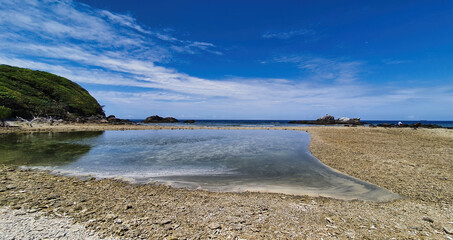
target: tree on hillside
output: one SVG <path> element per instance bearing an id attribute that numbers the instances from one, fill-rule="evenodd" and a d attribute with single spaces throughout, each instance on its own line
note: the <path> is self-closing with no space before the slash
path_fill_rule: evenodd
<path id="1" fill-rule="evenodd" d="M 101 118 L 105 118 L 105 114 L 96 99 L 90 95 L 88 91 L 76 83 L 70 80 L 50 73 L 5 65 L 0 64 L 0 105 L 12 110 L 11 115 L 28 119 L 30 119 L 35 116 L 44 116 L 65 119 L 69 119 L 84 118 L 93 116 Z"/>
<path id="2" fill-rule="evenodd" d="M 2 106 L 0 106 L 0 119 L 2 123 L 1 126 L 4 127 L 6 126 L 5 122 L 5 118 L 6 119 L 11 116 L 12 112 L 13 111 L 9 108 Z"/>

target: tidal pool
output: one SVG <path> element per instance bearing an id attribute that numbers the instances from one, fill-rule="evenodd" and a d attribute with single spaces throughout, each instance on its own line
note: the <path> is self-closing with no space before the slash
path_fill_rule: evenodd
<path id="1" fill-rule="evenodd" d="M 135 183 L 146 183 L 156 181 L 178 187 L 206 189 L 212 191 L 258 191 L 291 194 L 325 196 L 344 199 L 357 199 L 379 201 L 387 201 L 400 197 L 390 191 L 340 173 L 326 166 L 313 156 L 307 148 L 311 137 L 308 133 L 300 131 L 266 130 L 145 130 L 89 132 L 10 134 L 0 136 L 2 144 L 0 148 L 1 163 L 22 165 L 26 167 L 49 170 L 55 173 L 78 176 L 93 176 L 99 178 L 118 178 Z"/>

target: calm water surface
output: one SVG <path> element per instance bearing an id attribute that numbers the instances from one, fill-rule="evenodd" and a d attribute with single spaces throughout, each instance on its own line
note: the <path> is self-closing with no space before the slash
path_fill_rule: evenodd
<path id="1" fill-rule="evenodd" d="M 337 172 L 324 165 L 311 154 L 308 149 L 310 138 L 308 133 L 300 131 L 262 130 L 143 130 L 139 131 L 122 131 L 22 134 L 12 134 L 0 136 L 2 144 L 0 148 L 0 162 L 23 165 L 29 167 L 49 170 L 60 174 L 80 176 L 94 176 L 100 178 L 117 178 L 136 183 L 146 183 L 156 181 L 170 184 L 177 187 L 198 188 L 214 191 L 261 191 L 294 194 L 319 195 L 345 199 L 360 199 L 382 201 L 390 200 L 399 197 L 397 195 L 371 184 L 350 177 Z"/>
<path id="2" fill-rule="evenodd" d="M 316 126 L 311 124 L 289 124 L 289 120 L 195 120 L 195 123 L 189 124 L 182 121 L 175 123 L 155 123 L 145 124 L 143 125 L 176 126 L 197 126 L 220 127 L 285 127 L 308 126 Z M 385 123 L 396 124 L 400 121 L 407 124 L 414 124 L 419 122 L 423 124 L 433 124 L 438 125 L 444 127 L 453 127 L 453 121 L 432 121 L 420 120 L 416 121 L 396 120 L 362 120 L 362 122 L 370 123 L 375 125 Z M 142 124 L 144 119 L 132 119 L 132 121 Z M 328 125 L 331 126 L 343 126 L 343 123 L 338 125 Z M 315 125 L 318 126 L 324 126 L 322 125 Z"/>

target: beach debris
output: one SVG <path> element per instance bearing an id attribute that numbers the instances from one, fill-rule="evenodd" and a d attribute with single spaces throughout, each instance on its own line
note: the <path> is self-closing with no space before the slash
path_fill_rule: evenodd
<path id="1" fill-rule="evenodd" d="M 325 218 L 325 219 L 328 223 L 333 224 L 334 223 L 333 220 L 328 217 Z"/>
<path id="2" fill-rule="evenodd" d="M 414 226 L 410 228 L 418 231 L 423 231 L 423 227 L 419 226 Z"/>
<path id="3" fill-rule="evenodd" d="M 448 228 L 445 226 L 443 226 L 443 228 L 444 232 L 450 235 L 453 235 L 453 229 L 452 228 Z"/>
<path id="4" fill-rule="evenodd" d="M 130 229 L 126 226 L 122 226 L 116 231 L 116 235 L 117 234 L 121 236 L 122 236 Z"/>
<path id="5" fill-rule="evenodd" d="M 164 219 L 158 222 L 157 223 L 161 225 L 164 225 L 169 224 L 173 221 L 170 219 Z"/>
<path id="6" fill-rule="evenodd" d="M 230 227 L 231 230 L 238 230 L 236 231 L 242 230 L 242 225 L 240 224 L 232 224 Z"/>
<path id="7" fill-rule="evenodd" d="M 210 223 L 208 226 L 208 228 L 212 229 L 213 230 L 222 228 L 220 227 L 222 226 L 218 223 L 212 222 L 214 223 Z"/>
<path id="8" fill-rule="evenodd" d="M 422 220 L 432 223 L 435 221 L 431 218 L 426 216 L 422 218 Z"/>
<path id="9" fill-rule="evenodd" d="M 33 118 L 32 120 L 28 120 L 21 117 L 16 117 L 17 120 L 21 122 L 23 122 L 27 124 L 31 127 L 33 127 L 33 123 L 47 123 L 51 125 L 53 125 L 56 121 L 59 123 L 60 123 L 64 120 L 56 120 L 51 117 L 46 117 L 48 118 L 37 116 L 33 116 Z"/>
<path id="10" fill-rule="evenodd" d="M 105 217 L 105 219 L 110 220 L 116 219 L 118 217 L 116 215 L 112 214 L 107 214 Z"/>

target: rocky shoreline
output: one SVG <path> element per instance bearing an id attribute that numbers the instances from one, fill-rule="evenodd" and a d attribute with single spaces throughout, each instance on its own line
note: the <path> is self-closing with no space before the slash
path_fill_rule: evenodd
<path id="1" fill-rule="evenodd" d="M 159 184 L 133 185 L 112 179 L 94 180 L 52 175 L 46 172 L 25 170 L 3 165 L 0 169 L 0 205 L 27 211 L 37 211 L 50 216 L 67 216 L 103 237 L 115 236 L 126 239 L 205 239 L 209 238 L 226 239 L 320 239 L 341 239 L 424 238 L 447 239 L 452 238 L 453 218 L 453 179 L 450 174 L 453 170 L 453 131 L 446 129 L 377 128 L 295 127 L 271 129 L 308 131 L 312 137 L 309 149 L 318 159 L 337 170 L 388 189 L 403 196 L 404 199 L 383 203 L 360 201 L 346 201 L 327 198 L 263 193 L 217 193 L 198 190 L 178 189 Z M 24 129 L 19 131 L 74 131 L 142 129 L 196 129 L 191 127 L 92 125 L 76 125 L 50 127 L 46 126 Z"/>

